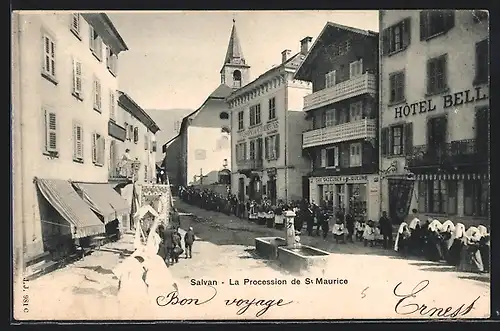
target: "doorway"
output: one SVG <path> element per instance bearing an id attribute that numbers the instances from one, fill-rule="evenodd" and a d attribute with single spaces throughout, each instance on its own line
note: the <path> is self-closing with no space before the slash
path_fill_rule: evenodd
<path id="1" fill-rule="evenodd" d="M 310 201 L 310 192 L 309 181 L 309 177 L 307 176 L 303 176 L 302 179 L 302 196 L 303 200 L 308 201 Z M 320 197 L 322 197 L 321 194 Z"/>
<path id="2" fill-rule="evenodd" d="M 240 201 L 245 201 L 245 187 L 244 178 L 239 178 L 238 183 L 238 197 Z"/>
<path id="3" fill-rule="evenodd" d="M 414 189 L 414 180 L 398 179 L 388 179 L 389 199 L 389 216 L 393 224 L 401 224 L 408 215 L 410 207 L 412 197 Z"/>

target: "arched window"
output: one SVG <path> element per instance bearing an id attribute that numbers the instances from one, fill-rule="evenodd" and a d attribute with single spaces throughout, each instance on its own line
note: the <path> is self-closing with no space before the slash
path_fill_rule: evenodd
<path id="1" fill-rule="evenodd" d="M 219 118 L 225 120 L 229 119 L 229 114 L 226 112 L 221 112 L 219 116 L 221 117 Z"/>
<path id="2" fill-rule="evenodd" d="M 221 133 L 226 134 L 230 134 L 230 129 L 227 127 L 222 127 L 221 132 Z"/>
<path id="3" fill-rule="evenodd" d="M 241 72 L 239 70 L 235 70 L 233 73 L 233 83 L 234 87 L 241 87 Z"/>

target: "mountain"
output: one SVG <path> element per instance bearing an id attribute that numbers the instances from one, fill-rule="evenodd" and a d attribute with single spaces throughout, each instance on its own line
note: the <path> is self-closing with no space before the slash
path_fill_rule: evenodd
<path id="1" fill-rule="evenodd" d="M 178 130 L 183 117 L 194 111 L 190 109 L 148 109 L 146 111 L 156 123 L 161 130 L 157 132 L 156 137 L 157 144 L 156 161 L 160 161 L 163 160 L 162 146 L 169 140 L 178 134 Z"/>

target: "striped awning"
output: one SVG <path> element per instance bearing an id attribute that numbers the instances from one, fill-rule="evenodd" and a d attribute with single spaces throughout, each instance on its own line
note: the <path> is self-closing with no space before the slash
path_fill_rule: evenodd
<path id="1" fill-rule="evenodd" d="M 73 185 L 83 193 L 83 197 L 92 210 L 103 216 L 105 224 L 114 220 L 119 219 L 130 212 L 130 209 L 127 201 L 120 196 L 113 188 L 106 183 L 90 183 L 74 182 Z"/>
<path id="2" fill-rule="evenodd" d="M 83 199 L 77 193 L 70 182 L 66 180 L 54 179 L 45 179 L 35 178 L 37 186 L 44 197 L 60 214 L 65 220 L 71 224 L 73 238 L 82 238 L 105 233 L 105 226 L 94 213 Z"/>
<path id="3" fill-rule="evenodd" d="M 416 176 L 416 180 L 489 180 L 490 178 L 489 174 L 470 173 L 468 174 L 417 174 Z"/>

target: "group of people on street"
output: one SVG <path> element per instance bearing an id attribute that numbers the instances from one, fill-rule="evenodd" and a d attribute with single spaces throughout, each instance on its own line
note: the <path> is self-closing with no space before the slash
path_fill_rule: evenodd
<path id="1" fill-rule="evenodd" d="M 413 215 L 409 223 L 404 222 L 400 225 L 395 242 L 394 249 L 404 255 L 408 255 L 421 256 L 431 261 L 445 261 L 450 265 L 457 267 L 457 271 L 470 272 L 487 273 L 490 269 L 490 235 L 487 227 L 483 225 L 469 227 L 467 231 L 463 223 L 454 223 L 448 220 L 443 223 L 435 219 L 429 219 L 423 222 L 417 217 L 417 210 L 412 210 Z"/>

